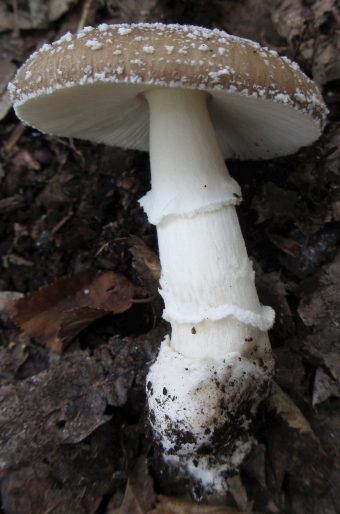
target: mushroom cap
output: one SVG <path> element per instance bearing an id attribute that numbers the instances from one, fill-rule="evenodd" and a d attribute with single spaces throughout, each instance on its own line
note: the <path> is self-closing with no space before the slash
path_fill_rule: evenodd
<path id="1" fill-rule="evenodd" d="M 140 23 L 142 24 L 101 25 L 97 28 L 86 27 L 76 35 L 67 34 L 51 45 L 45 45 L 28 59 L 18 72 L 10 88 L 14 107 L 19 118 L 43 132 L 61 136 L 76 137 L 114 146 L 149 151 L 149 109 L 143 93 L 154 88 L 175 87 L 204 90 L 211 96 L 208 107 L 224 156 L 250 159 L 267 158 L 293 153 L 302 146 L 308 145 L 319 137 L 325 123 L 327 111 L 317 86 L 299 69 L 298 65 L 252 41 L 229 35 L 222 31 L 189 26 Z"/>

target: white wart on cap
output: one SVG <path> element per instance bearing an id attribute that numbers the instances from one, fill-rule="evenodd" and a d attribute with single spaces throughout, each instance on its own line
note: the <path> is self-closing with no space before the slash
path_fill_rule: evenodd
<path id="1" fill-rule="evenodd" d="M 111 25 L 102 24 L 98 28 L 86 27 L 74 37 L 69 33 L 51 45 L 45 45 L 29 59 L 19 71 L 10 89 L 16 112 L 22 120 L 44 132 L 61 136 L 76 137 L 110 145 L 147 151 L 149 147 L 149 113 L 147 104 L 140 94 L 154 87 L 176 87 L 205 90 L 213 97 L 209 110 L 224 157 L 255 159 L 290 154 L 318 138 L 325 122 L 326 111 L 317 87 L 302 73 L 297 65 L 273 51 L 260 47 L 257 43 L 232 36 L 220 31 L 188 26 L 155 24 Z"/>

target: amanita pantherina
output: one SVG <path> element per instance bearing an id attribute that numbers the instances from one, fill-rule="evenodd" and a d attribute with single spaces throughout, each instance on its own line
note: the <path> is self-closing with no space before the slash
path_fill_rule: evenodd
<path id="1" fill-rule="evenodd" d="M 150 418 L 155 437 L 166 460 L 185 469 L 209 490 L 221 491 L 226 486 L 223 474 L 241 461 L 252 445 L 247 428 L 259 402 L 267 395 L 273 371 L 273 363 L 267 333 L 274 320 L 274 310 L 260 305 L 255 288 L 253 270 L 248 258 L 234 208 L 241 198 L 240 188 L 229 175 L 223 157 L 255 159 L 289 154 L 317 139 L 325 124 L 326 110 L 317 87 L 300 71 L 297 65 L 256 43 L 228 35 L 224 32 L 189 26 L 146 24 L 108 26 L 104 24 L 95 29 L 88 27 L 75 36 L 67 34 L 51 45 L 45 45 L 23 65 L 10 88 L 16 112 L 23 121 L 47 133 L 82 138 L 111 145 L 150 151 L 153 189 L 140 201 L 152 223 L 157 225 L 162 273 L 160 290 L 165 302 L 164 318 L 171 322 L 172 335 L 163 342 L 156 362 L 152 365 L 147 381 Z"/>

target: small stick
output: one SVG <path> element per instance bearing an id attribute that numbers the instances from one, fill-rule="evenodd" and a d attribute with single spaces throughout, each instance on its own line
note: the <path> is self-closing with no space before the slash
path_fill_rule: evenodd
<path id="1" fill-rule="evenodd" d="M 27 126 L 22 123 L 19 123 L 14 130 L 11 135 L 8 141 L 5 145 L 4 147 L 4 151 L 6 154 L 10 153 L 13 148 L 15 145 L 19 140 L 24 132 Z"/>
<path id="2" fill-rule="evenodd" d="M 79 23 L 78 22 L 77 32 L 76 30 L 77 33 L 81 31 L 84 27 L 92 2 L 92 0 L 85 0 L 85 3 L 84 1 L 82 12 Z"/>

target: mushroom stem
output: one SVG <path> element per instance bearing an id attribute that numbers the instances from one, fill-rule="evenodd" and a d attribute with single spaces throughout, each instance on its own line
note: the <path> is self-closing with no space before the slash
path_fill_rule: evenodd
<path id="1" fill-rule="evenodd" d="M 150 221 L 157 226 L 162 273 L 160 283 L 165 305 L 164 318 L 171 322 L 172 335 L 163 342 L 159 354 L 148 375 L 148 399 L 151 424 L 165 459 L 178 467 L 183 467 L 206 488 L 215 491 L 223 491 L 227 485 L 222 475 L 239 464 L 251 447 L 251 438 L 246 430 L 259 402 L 268 394 L 273 367 L 267 331 L 273 323 L 274 313 L 271 308 L 260 305 L 254 283 L 254 273 L 248 257 L 235 210 L 241 195 L 239 185 L 229 176 L 209 115 L 207 105 L 209 98 L 204 91 L 173 89 L 151 89 L 145 94 L 150 108 L 150 149 L 152 189 L 141 201 Z"/>
<path id="2" fill-rule="evenodd" d="M 273 322 L 273 311 L 260 305 L 254 283 L 254 273 L 248 257 L 234 206 L 241 198 L 240 188 L 228 173 L 207 108 L 208 95 L 203 91 L 186 90 L 174 88 L 151 90 L 146 95 L 150 108 L 150 154 L 152 178 L 152 190 L 141 202 L 149 216 L 150 221 L 157 225 L 160 256 L 162 266 L 161 293 L 165 301 L 164 317 L 172 324 L 171 347 L 179 353 L 188 357 L 203 358 L 210 355 L 221 355 L 235 350 L 245 356 L 253 346 L 252 341 L 267 345 L 266 331 Z"/>

